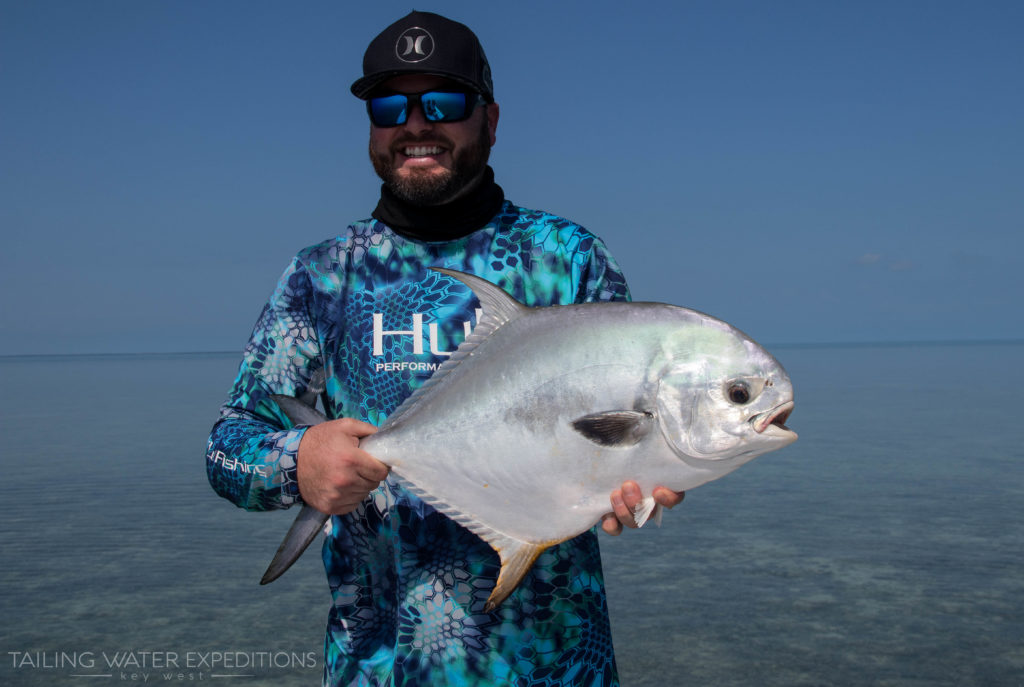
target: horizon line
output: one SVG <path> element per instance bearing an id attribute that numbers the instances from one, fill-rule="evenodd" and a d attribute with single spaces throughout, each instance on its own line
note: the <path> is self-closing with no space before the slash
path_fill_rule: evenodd
<path id="1" fill-rule="evenodd" d="M 766 349 L 860 348 L 881 347 L 992 345 L 1024 345 L 1024 338 L 994 338 L 992 339 L 937 339 L 891 340 L 842 341 L 824 342 L 785 342 L 762 344 Z M 44 358 L 125 357 L 146 357 L 169 356 L 173 357 L 234 355 L 241 357 L 245 348 L 234 350 L 161 351 L 82 352 L 38 353 L 18 353 L 0 354 L 0 360 Z"/>

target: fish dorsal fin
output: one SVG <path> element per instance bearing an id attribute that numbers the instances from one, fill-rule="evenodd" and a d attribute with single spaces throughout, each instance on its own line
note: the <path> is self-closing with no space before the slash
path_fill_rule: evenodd
<path id="1" fill-rule="evenodd" d="M 474 330 L 474 334 L 482 327 L 493 327 L 492 331 L 502 325 L 518 317 L 529 308 L 517 300 L 498 286 L 478 276 L 446 268 L 433 267 L 432 270 L 446 275 L 460 281 L 472 290 L 481 303 L 483 315 Z"/>
<path id="2" fill-rule="evenodd" d="M 401 403 L 397 409 L 391 413 L 382 427 L 386 427 L 394 423 L 403 415 L 418 404 L 419 399 L 425 395 L 478 346 L 502 326 L 526 313 L 530 308 L 522 304 L 495 284 L 474 275 L 445 268 L 433 267 L 432 270 L 456 279 L 470 288 L 480 301 L 482 313 L 471 333 L 442 365 L 437 368 L 428 380 Z"/>
<path id="3" fill-rule="evenodd" d="M 636 445 L 648 434 L 653 426 L 653 415 L 648 412 L 629 410 L 615 410 L 585 415 L 573 421 L 571 426 L 585 438 L 601 446 L 616 447 L 628 447 Z"/>

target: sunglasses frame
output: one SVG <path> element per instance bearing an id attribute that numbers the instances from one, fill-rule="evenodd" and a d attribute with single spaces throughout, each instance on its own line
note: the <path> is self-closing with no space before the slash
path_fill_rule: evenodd
<path id="1" fill-rule="evenodd" d="M 463 121 L 471 117 L 477 106 L 487 102 L 480 93 L 470 90 L 433 88 L 419 93 L 381 93 L 367 98 L 366 103 L 367 111 L 372 124 L 379 128 L 392 128 L 404 125 L 407 121 L 413 103 L 417 106 L 427 121 L 433 123 L 453 123 Z M 460 94 L 466 97 L 465 111 L 461 117 L 444 119 L 432 119 L 422 104 L 422 97 L 433 93 L 450 94 Z M 380 124 L 374 119 L 373 108 L 373 100 L 387 97 L 402 96 L 406 98 L 405 113 L 404 120 L 393 124 Z"/>

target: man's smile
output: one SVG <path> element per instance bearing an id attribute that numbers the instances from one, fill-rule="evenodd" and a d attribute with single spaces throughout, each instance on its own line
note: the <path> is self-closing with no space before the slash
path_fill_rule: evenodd
<path id="1" fill-rule="evenodd" d="M 433 156 L 441 154 L 444 150 L 440 147 L 435 145 L 430 146 L 426 145 L 420 145 L 416 146 L 408 146 L 402 149 L 401 153 L 407 157 L 413 158 L 418 157 Z"/>

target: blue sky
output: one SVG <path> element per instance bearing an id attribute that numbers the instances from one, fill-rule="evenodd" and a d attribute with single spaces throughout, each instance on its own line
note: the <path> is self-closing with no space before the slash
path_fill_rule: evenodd
<path id="1" fill-rule="evenodd" d="M 635 298 L 691 306 L 730 321 L 764 343 L 1024 338 L 1024 87 L 1024 4 L 1017 2 L 644 2 L 588 2 L 441 2 L 417 6 L 466 22 L 479 34 L 492 64 L 502 115 L 491 162 L 508 197 L 520 204 L 566 215 L 603 237 L 628 275 Z M 371 36 L 413 8 L 409 3 L 158 0 L 2 0 L 0 4 L 0 322 L 0 354 L 240 350 L 277 278 L 296 251 L 371 213 L 380 187 L 366 158 L 366 111 L 348 92 Z"/>

